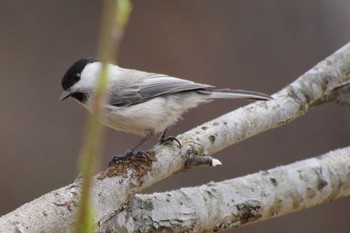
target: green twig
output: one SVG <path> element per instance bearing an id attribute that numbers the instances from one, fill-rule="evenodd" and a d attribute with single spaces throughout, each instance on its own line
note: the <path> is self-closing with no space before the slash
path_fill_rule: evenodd
<path id="1" fill-rule="evenodd" d="M 75 233 L 84 233 L 93 232 L 94 228 L 93 209 L 89 201 L 89 198 L 92 185 L 92 177 L 96 170 L 98 162 L 97 157 L 102 139 L 102 128 L 100 124 L 102 116 L 103 106 L 106 99 L 106 92 L 108 77 L 108 63 L 113 63 L 114 54 L 117 54 L 121 39 L 128 21 L 129 15 L 131 11 L 131 6 L 129 0 L 105 0 L 103 7 L 102 21 L 98 49 L 98 57 L 103 64 L 101 70 L 100 77 L 92 107 L 92 113 L 88 120 L 86 136 L 80 157 L 80 168 L 83 180 L 79 204 L 77 221 L 75 229 Z"/>

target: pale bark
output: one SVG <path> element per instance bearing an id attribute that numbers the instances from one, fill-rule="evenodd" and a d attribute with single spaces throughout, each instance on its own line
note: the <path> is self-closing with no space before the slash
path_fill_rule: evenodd
<path id="1" fill-rule="evenodd" d="M 99 232 L 183 232 L 209 232 L 223 230 L 277 217 L 338 199 L 350 195 L 350 147 L 329 152 L 324 155 L 242 177 L 216 183 L 211 183 L 197 187 L 185 188 L 169 192 L 146 195 L 137 195 L 131 201 L 128 206 L 99 227 Z"/>
<path id="2" fill-rule="evenodd" d="M 154 153 L 150 153 L 150 161 L 140 160 L 127 161 L 102 172 L 94 178 L 95 184 L 91 196 L 95 209 L 95 216 L 98 225 L 102 225 L 126 206 L 133 194 L 163 179 L 183 170 L 188 158 L 203 155 L 210 155 L 233 144 L 260 133 L 283 125 L 305 114 L 311 106 L 325 102 L 322 98 L 332 94 L 334 89 L 349 81 L 350 67 L 350 43 L 303 75 L 294 82 L 274 95 L 275 100 L 263 102 L 256 102 L 222 116 L 195 128 L 177 137 L 184 146 L 181 150 L 177 148 L 176 144 L 168 146 L 156 146 Z M 78 180 L 67 186 L 50 192 L 6 215 L 0 218 L 0 232 L 70 232 L 75 221 L 77 204 L 79 197 L 80 181 Z"/>

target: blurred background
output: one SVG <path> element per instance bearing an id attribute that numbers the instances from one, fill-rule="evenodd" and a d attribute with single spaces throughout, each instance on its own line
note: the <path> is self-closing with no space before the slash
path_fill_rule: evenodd
<path id="1" fill-rule="evenodd" d="M 323 1 L 280 1 L 276 0 L 258 1 L 227 1 L 221 0 L 163 1 L 150 0 L 146 1 L 134 1 L 134 10 L 120 50 L 119 65 L 124 67 L 167 74 L 221 87 L 254 90 L 272 94 L 282 88 L 349 41 L 350 35 L 350 2 L 341 0 Z M 76 60 L 82 57 L 95 55 L 100 22 L 101 2 L 81 0 L 69 1 L 30 1 L 6 0 L 0 2 L 0 208 L 0 214 L 4 214 L 43 194 L 72 182 L 77 175 L 77 159 L 83 136 L 87 113 L 84 109 L 72 100 L 62 102 L 58 100 L 62 90 L 60 83 L 65 70 Z M 349 145 L 350 131 L 349 122 L 350 110 L 334 104 L 329 104 L 312 110 L 305 116 L 285 126 L 262 134 L 226 149 L 214 155 L 223 162 L 223 166 L 216 168 L 197 168 L 165 180 L 145 192 L 169 190 L 237 177 L 322 154 L 331 150 Z M 287 216 L 233 230 L 235 232 L 349 232 L 350 199 L 347 198 Z M 171 135 L 176 135 L 243 105 L 245 101 L 218 101 L 198 108 L 186 114 L 185 118 L 169 131 Z M 121 154 L 137 141 L 138 137 L 106 129 L 105 141 L 101 155 L 102 166 L 106 167 L 113 154 Z M 144 149 L 151 147 L 156 142 L 154 138 Z"/>

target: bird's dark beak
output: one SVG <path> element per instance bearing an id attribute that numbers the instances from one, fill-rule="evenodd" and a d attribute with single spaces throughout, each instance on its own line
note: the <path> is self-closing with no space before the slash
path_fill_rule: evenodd
<path id="1" fill-rule="evenodd" d="M 60 101 L 62 101 L 66 99 L 72 95 L 74 93 L 70 90 L 68 89 L 66 90 L 62 93 L 60 97 Z"/>

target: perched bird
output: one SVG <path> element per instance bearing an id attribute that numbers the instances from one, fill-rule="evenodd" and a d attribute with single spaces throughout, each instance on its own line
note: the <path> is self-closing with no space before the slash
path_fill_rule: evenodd
<path id="1" fill-rule="evenodd" d="M 194 82 L 162 74 L 151 73 L 135 70 L 122 68 L 112 64 L 108 64 L 107 102 L 104 107 L 103 116 L 103 124 L 114 129 L 141 136 L 142 140 L 131 148 L 125 155 L 135 155 L 135 149 L 157 133 L 162 133 L 159 140 L 160 144 L 170 140 L 180 141 L 173 137 L 166 138 L 165 135 L 169 127 L 174 124 L 180 119 L 181 115 L 190 109 L 194 108 L 203 103 L 206 103 L 216 99 L 239 99 L 268 100 L 272 98 L 269 95 L 257 92 L 241 90 L 221 89 L 217 89 L 213 86 Z M 102 63 L 94 58 L 82 58 L 71 65 L 64 75 L 62 81 L 62 86 L 64 90 L 60 98 L 61 101 L 71 97 L 77 101 L 90 111 L 98 81 Z"/>

